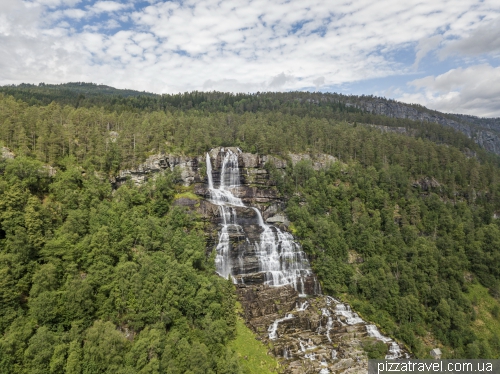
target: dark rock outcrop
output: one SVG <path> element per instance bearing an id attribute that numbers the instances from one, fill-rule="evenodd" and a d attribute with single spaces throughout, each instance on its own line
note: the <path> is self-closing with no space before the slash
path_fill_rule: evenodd
<path id="1" fill-rule="evenodd" d="M 423 191 L 428 191 L 434 188 L 440 187 L 440 183 L 434 178 L 427 177 L 416 181 L 413 183 L 413 187 L 419 188 Z"/>

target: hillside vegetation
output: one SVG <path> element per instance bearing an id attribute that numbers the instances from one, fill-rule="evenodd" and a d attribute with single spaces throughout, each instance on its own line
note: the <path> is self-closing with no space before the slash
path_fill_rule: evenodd
<path id="1" fill-rule="evenodd" d="M 238 146 L 245 151 L 288 157 L 288 152 L 328 153 L 340 160 L 327 170 L 315 171 L 305 160 L 280 172 L 268 164 L 272 180 L 287 202 L 287 212 L 294 230 L 310 257 L 325 292 L 349 299 L 364 317 L 379 324 L 385 332 L 403 340 L 418 357 L 426 357 L 429 346 L 441 345 L 447 357 L 499 357 L 497 309 L 500 295 L 500 226 L 494 215 L 500 211 L 500 170 L 497 156 L 486 153 L 462 134 L 436 125 L 363 114 L 334 101 L 323 106 L 267 94 L 249 101 L 227 93 L 218 100 L 196 102 L 198 93 L 179 95 L 179 105 L 155 106 L 147 96 L 127 97 L 110 93 L 101 103 L 82 93 L 77 106 L 46 90 L 46 102 L 35 91 L 23 90 L 18 99 L 0 94 L 0 142 L 16 154 L 16 159 L 0 161 L 0 367 L 6 372 L 53 372 L 94 373 L 99 366 L 111 372 L 240 372 L 238 353 L 237 326 L 232 285 L 214 275 L 213 258 L 206 256 L 204 238 L 196 219 L 171 205 L 176 192 L 176 174 L 168 174 L 139 188 L 128 184 L 112 193 L 108 179 L 121 169 L 136 165 L 154 152 L 200 154 L 216 146 Z M 363 123 L 405 127 L 406 135 L 384 132 Z M 482 333 L 477 321 L 491 324 L 491 333 Z M 55 166 L 58 173 L 50 177 L 47 165 Z"/>
<path id="2" fill-rule="evenodd" d="M 206 258 L 204 236 L 196 226 L 197 220 L 171 205 L 175 189 L 172 175 L 166 175 L 139 188 L 132 185 L 124 185 L 112 195 L 109 182 L 91 170 L 84 171 L 70 157 L 60 161 L 63 165 L 54 178 L 50 178 L 42 163 L 22 156 L 0 163 L 0 302 L 0 373 L 208 373 L 212 372 L 239 373 L 238 357 L 226 344 L 235 337 L 236 317 L 234 309 L 235 300 L 232 283 L 215 275 L 213 261 Z"/>
<path id="3" fill-rule="evenodd" d="M 308 164 L 297 164 L 293 172 L 283 178 L 281 188 L 289 192 L 288 215 L 293 224 L 293 232 L 300 238 L 305 249 L 314 258 L 313 267 L 327 292 L 344 297 L 366 318 L 379 324 L 385 332 L 404 341 L 418 358 L 427 356 L 432 344 L 444 344 L 447 357 L 490 358 L 500 355 L 500 342 L 496 334 L 479 334 L 475 322 L 479 315 L 470 296 L 481 284 L 489 289 L 490 295 L 498 299 L 500 295 L 500 233 L 498 221 L 491 217 L 498 204 L 496 180 L 486 181 L 482 188 L 474 188 L 469 176 L 464 179 L 472 185 L 459 186 L 457 175 L 453 179 L 442 175 L 440 184 L 423 190 L 403 162 L 364 167 L 356 162 L 346 165 L 336 164 L 328 170 L 315 173 Z M 498 320 L 490 319 L 493 331 L 498 328 Z M 500 305 L 490 296 L 490 308 Z M 446 174 L 453 174 L 453 170 L 448 163 Z M 429 331 L 436 341 L 432 342 L 428 338 Z M 480 172 L 482 166 L 476 165 L 474 170 Z"/>

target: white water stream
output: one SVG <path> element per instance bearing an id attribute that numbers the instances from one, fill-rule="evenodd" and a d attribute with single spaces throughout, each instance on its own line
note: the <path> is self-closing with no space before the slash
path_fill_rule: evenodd
<path id="1" fill-rule="evenodd" d="M 284 232 L 276 226 L 265 224 L 261 212 L 256 208 L 251 208 L 256 212 L 257 222 L 261 229 L 259 240 L 253 243 L 255 250 L 255 254 L 259 264 L 258 273 L 264 273 L 264 283 L 273 286 L 291 285 L 302 295 L 306 294 L 305 282 L 308 278 L 312 278 L 314 282 L 314 292 L 319 294 L 319 287 L 310 267 L 309 262 L 300 245 L 295 241 L 290 233 Z M 225 278 L 231 276 L 235 283 L 237 275 L 243 281 L 246 272 L 242 260 L 235 264 L 231 261 L 235 258 L 242 259 L 243 254 L 230 255 L 233 249 L 231 245 L 230 234 L 236 232 L 243 233 L 242 226 L 238 223 L 237 208 L 246 208 L 241 199 L 234 195 L 240 185 L 240 174 L 238 164 L 238 155 L 230 150 L 225 150 L 220 173 L 220 183 L 218 187 L 214 187 L 214 182 L 211 159 L 208 152 L 206 156 L 207 172 L 211 202 L 219 207 L 222 220 L 222 227 L 219 233 L 219 241 L 216 249 L 217 253 L 215 263 L 218 274 Z"/>
<path id="2" fill-rule="evenodd" d="M 275 320 L 268 330 L 269 334 L 269 339 L 273 340 L 277 339 L 277 332 L 278 324 L 286 320 L 294 318 L 295 317 L 291 314 L 287 314 L 286 316 L 280 319 Z"/>

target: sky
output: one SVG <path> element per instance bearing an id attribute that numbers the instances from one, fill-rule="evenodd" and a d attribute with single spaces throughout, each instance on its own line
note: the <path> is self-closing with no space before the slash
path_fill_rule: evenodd
<path id="1" fill-rule="evenodd" d="M 274 91 L 311 91 L 380 96 L 410 103 L 418 103 L 439 111 L 500 118 L 500 0 L 494 0 L 287 0 L 223 0 L 149 1 L 37 0 L 0 0 L 0 84 L 88 82 L 158 93 L 173 93 L 197 90 L 241 92 Z"/>

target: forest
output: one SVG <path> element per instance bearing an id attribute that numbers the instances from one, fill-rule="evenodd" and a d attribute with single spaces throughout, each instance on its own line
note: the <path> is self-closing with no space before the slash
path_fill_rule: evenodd
<path id="1" fill-rule="evenodd" d="M 480 335 L 474 330 L 478 301 L 470 295 L 476 284 L 486 288 L 496 304 L 487 313 L 500 325 L 500 213 L 500 158 L 483 150 L 463 134 L 437 124 L 395 119 L 363 113 L 332 100 L 318 106 L 277 93 L 250 97 L 217 93 L 188 93 L 166 98 L 113 92 L 94 94 L 63 87 L 59 90 L 29 87 L 3 87 L 0 94 L 0 146 L 10 149 L 17 158 L 0 160 L 0 373 L 241 373 L 235 352 L 228 346 L 236 333 L 234 285 L 214 274 L 213 256 L 206 253 L 203 228 L 196 216 L 171 205 L 179 184 L 177 173 L 168 173 L 139 187 L 129 183 L 113 191 L 109 181 L 119 170 L 135 166 L 157 152 L 198 155 L 216 146 L 237 146 L 248 152 L 288 157 L 288 153 L 331 154 L 339 160 L 328 169 L 316 172 L 306 160 L 281 172 L 270 164 L 266 166 L 276 188 L 287 202 L 286 212 L 292 222 L 291 231 L 301 242 L 326 293 L 347 299 L 367 319 L 378 323 L 385 332 L 404 341 L 417 357 L 426 357 L 425 339 L 430 336 L 442 345 L 448 357 L 489 358 L 500 357 L 500 335 Z M 405 132 L 381 131 L 380 126 L 403 128 Z M 308 94 L 321 102 L 322 94 Z"/>
<path id="2" fill-rule="evenodd" d="M 167 174 L 140 188 L 130 185 L 123 186 L 113 194 L 109 182 L 93 170 L 84 171 L 71 157 L 61 160 L 63 164 L 54 178 L 50 178 L 47 170 L 41 162 L 21 156 L 14 160 L 0 163 L 0 220 L 1 224 L 0 285 L 0 373 L 236 373 L 240 370 L 234 354 L 226 345 L 235 335 L 235 300 L 232 283 L 215 275 L 212 258 L 206 258 L 204 237 L 194 218 L 170 205 L 175 192 L 174 175 Z"/>

